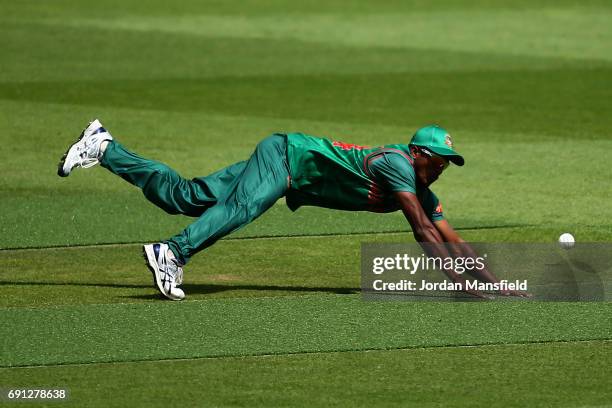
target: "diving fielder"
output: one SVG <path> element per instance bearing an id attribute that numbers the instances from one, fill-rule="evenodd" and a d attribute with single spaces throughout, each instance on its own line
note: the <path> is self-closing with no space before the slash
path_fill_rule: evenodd
<path id="1" fill-rule="evenodd" d="M 143 158 L 128 150 L 114 139 L 97 119 L 88 125 L 60 161 L 57 174 L 65 178 L 77 167 L 87 168 L 99 163 L 104 167 L 142 190 L 146 198 L 169 214 L 181 214 L 198 218 L 180 233 L 164 241 L 143 246 L 145 260 L 154 277 L 155 285 L 164 297 L 180 301 L 185 295 L 182 289 L 183 267 L 193 255 L 212 245 L 220 238 L 248 224 L 267 210 L 283 195 L 290 209 L 294 211 L 301 206 L 308 205 L 351 211 L 391 212 L 401 209 L 411 226 L 416 241 L 422 243 L 464 243 L 462 239 L 444 217 L 441 204 L 429 187 L 451 163 L 462 167 L 465 159 L 453 149 L 452 140 L 447 131 L 436 125 L 426 126 L 416 132 L 409 143 L 370 147 L 333 141 L 300 133 L 275 133 L 259 143 L 249 159 L 229 166 L 205 177 L 186 179 L 164 164 Z M 485 269 L 471 272 L 473 276 L 485 282 L 499 282 L 493 274 Z M 432 245 L 425 248 L 429 255 L 445 257 L 450 255 L 443 245 Z M 452 270 L 444 270 L 453 282 L 465 282 L 464 278 Z M 452 255 L 476 256 L 468 245 L 459 245 L 463 254 Z M 524 292 L 502 291 L 503 295 L 526 296 Z M 473 296 L 488 297 L 478 291 L 468 290 Z"/>

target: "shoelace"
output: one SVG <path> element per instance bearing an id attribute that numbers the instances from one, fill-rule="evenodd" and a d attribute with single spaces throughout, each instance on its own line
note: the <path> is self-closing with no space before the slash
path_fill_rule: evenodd
<path id="1" fill-rule="evenodd" d="M 98 138 L 93 137 L 89 140 L 84 140 L 82 147 L 77 145 L 77 150 L 80 160 L 75 165 L 84 168 L 89 168 L 99 163 L 99 147 Z M 93 150 L 97 144 L 98 148 Z"/>
<path id="2" fill-rule="evenodd" d="M 183 269 L 174 262 L 174 260 L 170 260 L 168 264 L 170 271 L 170 273 L 174 276 L 175 284 L 178 286 L 182 284 L 183 278 Z"/>
<path id="3" fill-rule="evenodd" d="M 164 265 L 164 272 L 171 277 L 174 282 L 177 286 L 182 284 L 183 278 L 183 271 L 181 267 L 176 263 L 175 259 L 170 258 L 167 254 L 166 251 L 162 250 L 159 261 L 158 261 L 160 265 Z"/>

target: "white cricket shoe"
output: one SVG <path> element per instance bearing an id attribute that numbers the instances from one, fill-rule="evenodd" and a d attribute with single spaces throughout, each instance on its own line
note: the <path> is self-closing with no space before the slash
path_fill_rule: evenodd
<path id="1" fill-rule="evenodd" d="M 154 282 L 161 294 L 167 298 L 173 300 L 182 300 L 185 296 L 184 291 L 176 286 L 182 285 L 183 271 L 173 254 L 168 245 L 163 243 L 156 243 L 143 246 L 144 257 L 147 265 L 153 274 Z"/>
<path id="2" fill-rule="evenodd" d="M 113 139 L 109 132 L 107 132 L 98 119 L 94 119 L 82 132 L 76 142 L 71 145 L 60 161 L 58 167 L 58 175 L 62 177 L 67 177 L 73 169 L 79 167 L 84 168 L 88 168 L 98 164 L 102 155 L 101 148 L 102 141 L 109 141 Z"/>

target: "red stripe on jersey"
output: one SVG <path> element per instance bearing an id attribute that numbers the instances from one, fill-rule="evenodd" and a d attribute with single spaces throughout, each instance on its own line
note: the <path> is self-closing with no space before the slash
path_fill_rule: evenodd
<path id="1" fill-rule="evenodd" d="M 334 141 L 333 140 L 332 145 L 336 147 L 340 147 L 343 150 L 360 150 L 372 148 L 369 146 L 364 146 L 350 143 L 346 143 L 338 141 Z"/>

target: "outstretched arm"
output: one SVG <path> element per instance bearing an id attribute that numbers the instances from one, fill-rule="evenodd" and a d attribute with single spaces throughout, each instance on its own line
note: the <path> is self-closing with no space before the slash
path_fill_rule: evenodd
<path id="1" fill-rule="evenodd" d="M 445 242 L 444 237 L 429 219 L 425 213 L 418 199 L 415 194 L 408 192 L 396 192 L 396 197 L 406 218 L 410 224 L 416 241 L 421 244 L 426 243 L 441 244 Z M 444 245 L 421 245 L 430 257 L 448 258 L 450 255 Z M 465 278 L 451 269 L 444 269 L 444 273 L 455 283 L 461 283 L 465 288 Z M 491 299 L 491 297 L 475 290 L 464 290 L 468 293 L 478 297 Z"/>
<path id="2" fill-rule="evenodd" d="M 439 220 L 434 223 L 436 229 L 441 236 L 444 242 L 450 243 L 449 249 L 454 257 L 463 257 L 475 259 L 478 256 L 471 246 L 464 241 L 459 234 L 455 231 L 447 220 Z M 482 269 L 474 268 L 466 272 L 473 276 L 473 277 L 483 282 L 497 283 L 499 280 L 486 266 Z M 531 295 L 525 292 L 509 290 L 501 290 L 500 295 L 511 296 L 530 297 Z"/>

